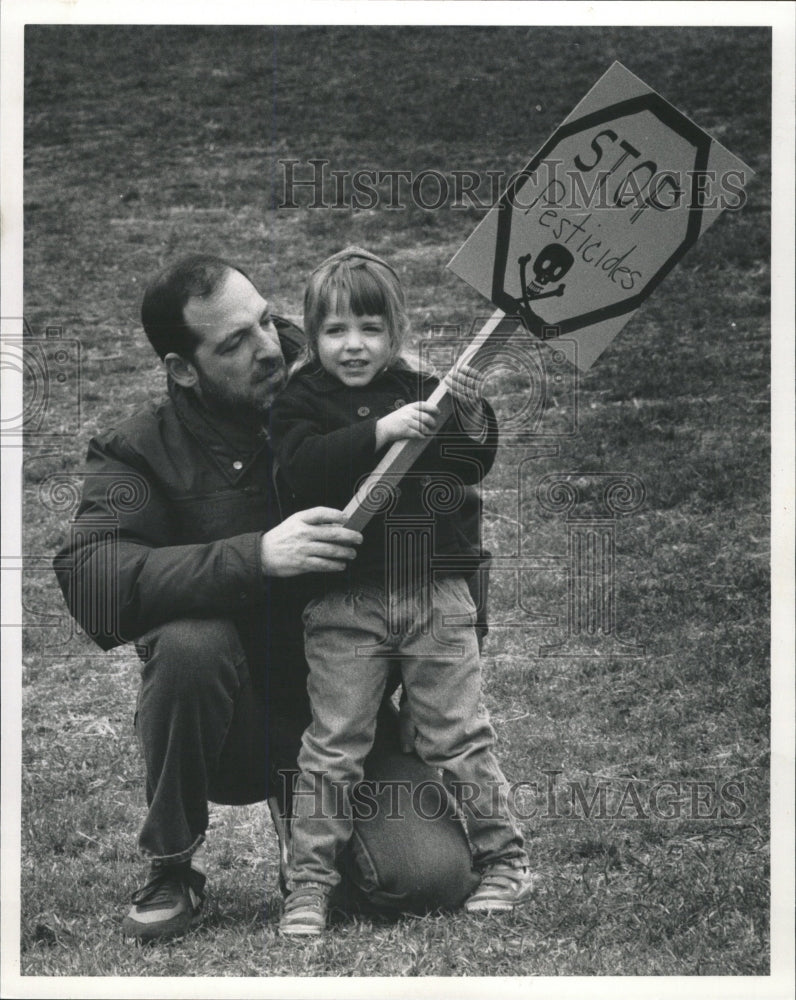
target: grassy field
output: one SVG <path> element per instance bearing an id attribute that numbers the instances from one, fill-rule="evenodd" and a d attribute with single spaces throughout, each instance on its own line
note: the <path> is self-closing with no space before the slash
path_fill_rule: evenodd
<path id="1" fill-rule="evenodd" d="M 29 27 L 26 38 L 25 315 L 35 339 L 56 326 L 81 350 L 29 441 L 25 461 L 26 642 L 23 669 L 22 970 L 24 975 L 189 976 L 765 975 L 769 967 L 769 494 L 769 35 L 765 29 L 593 29 L 105 28 Z M 520 915 L 483 920 L 460 913 L 382 923 L 344 921 L 322 942 L 300 947 L 279 940 L 274 836 L 262 808 L 214 808 L 209 839 L 211 899 L 202 930 L 175 944 L 139 950 L 121 941 L 119 926 L 129 897 L 144 873 L 134 845 L 144 811 L 143 772 L 131 728 L 138 669 L 130 647 L 105 656 L 71 633 L 48 561 L 68 529 L 69 508 L 51 489 L 81 467 L 88 438 L 162 392 L 163 379 L 137 322 L 142 288 L 163 262 L 188 249 L 215 251 L 240 262 L 283 314 L 298 315 L 306 272 L 326 255 L 353 241 L 387 257 L 406 279 L 416 336 L 435 323 L 468 325 L 489 306 L 444 266 L 484 213 L 479 208 L 423 207 L 311 208 L 306 187 L 296 209 L 284 208 L 284 161 L 324 158 L 331 169 L 511 171 L 521 166 L 615 58 L 738 154 L 756 172 L 744 211 L 725 214 L 640 311 L 577 388 L 578 428 L 572 437 L 538 437 L 556 453 L 530 459 L 533 443 L 507 440 L 485 485 L 485 543 L 498 557 L 549 558 L 519 575 L 496 571 L 484 683 L 508 778 L 538 782 L 544 790 L 537 816 L 523 824 L 543 884 L 538 896 Z M 565 638 L 567 524 L 537 502 L 537 483 L 551 473 L 635 474 L 645 486 L 644 505 L 616 523 L 617 634 L 644 649 L 634 655 L 540 656 L 539 649 Z M 490 385 L 496 408 L 510 418 L 523 384 L 508 372 Z M 652 788 L 674 781 L 682 806 L 650 809 Z M 606 795 L 603 812 L 583 808 L 576 790 Z M 79 367 L 83 411 L 74 412 Z"/>

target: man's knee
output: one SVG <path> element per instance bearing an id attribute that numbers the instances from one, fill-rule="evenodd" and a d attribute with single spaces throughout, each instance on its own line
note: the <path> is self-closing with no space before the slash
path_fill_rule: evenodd
<path id="1" fill-rule="evenodd" d="M 346 853 L 346 867 L 349 878 L 365 897 L 369 906 L 384 912 L 425 912 L 459 907 L 476 886 L 477 879 L 472 870 L 471 852 L 463 829 L 436 773 L 421 763 L 416 757 L 394 754 L 375 761 L 369 777 L 375 782 L 377 807 L 356 821 L 354 835 Z M 428 786 L 429 795 L 419 794 L 424 786 Z M 435 801 L 431 785 L 438 789 Z"/>
<path id="2" fill-rule="evenodd" d="M 184 694 L 196 693 L 209 686 L 215 687 L 226 678 L 236 684 L 244 658 L 236 627 L 231 621 L 224 619 L 176 619 L 154 629 L 136 642 L 136 648 L 143 663 L 145 680 Z"/>

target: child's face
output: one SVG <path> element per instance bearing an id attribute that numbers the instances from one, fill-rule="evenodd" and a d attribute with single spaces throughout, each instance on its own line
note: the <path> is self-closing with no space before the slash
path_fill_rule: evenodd
<path id="1" fill-rule="evenodd" d="M 389 363 L 392 345 L 389 328 L 384 316 L 356 316 L 345 307 L 336 307 L 325 319 L 320 328 L 317 339 L 317 349 L 320 362 L 324 369 L 347 386 L 366 386 Z"/>

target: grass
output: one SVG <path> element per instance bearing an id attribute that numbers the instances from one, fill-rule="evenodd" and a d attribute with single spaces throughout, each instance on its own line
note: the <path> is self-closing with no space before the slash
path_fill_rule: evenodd
<path id="1" fill-rule="evenodd" d="M 768 972 L 768 556 L 768 128 L 768 33 L 761 29 L 177 29 L 39 26 L 26 37 L 25 309 L 35 336 L 54 324 L 81 346 L 82 409 L 78 435 L 29 439 L 25 460 L 26 632 L 23 669 L 22 970 L 25 975 L 207 976 L 764 975 Z M 211 898 L 202 930 L 180 942 L 141 950 L 122 943 L 118 929 L 129 894 L 142 880 L 134 841 L 143 816 L 143 771 L 131 729 L 138 670 L 130 648 L 103 655 L 70 631 L 47 561 L 68 529 L 68 514 L 47 484 L 80 468 L 88 439 L 162 391 L 162 380 L 136 320 L 143 286 L 164 260 L 191 247 L 212 249 L 241 262 L 282 312 L 298 316 L 305 273 L 325 255 L 352 241 L 384 254 L 404 275 L 418 334 L 432 322 L 469 325 L 487 304 L 443 267 L 482 215 L 477 209 L 280 209 L 281 160 L 325 157 L 334 169 L 506 170 L 519 167 L 615 57 L 741 156 L 756 172 L 745 208 L 718 221 L 579 383 L 577 434 L 555 438 L 556 413 L 539 427 L 549 454 L 530 459 L 530 443 L 507 440 L 485 486 L 485 543 L 498 557 L 522 556 L 522 573 L 494 572 L 484 691 L 499 733 L 501 760 L 510 779 L 538 782 L 537 815 L 522 824 L 543 880 L 539 896 L 518 916 L 483 919 L 459 913 L 380 922 L 342 921 L 324 941 L 298 948 L 273 933 L 279 910 L 274 837 L 263 807 L 213 808 L 210 838 Z M 640 656 L 554 657 L 538 653 L 565 636 L 567 531 L 564 518 L 540 509 L 535 490 L 544 474 L 574 472 L 636 474 L 647 492 L 641 509 L 616 521 L 617 634 L 645 648 Z M 737 795 L 743 804 L 700 819 L 691 797 L 698 781 Z M 653 786 L 678 781 L 682 814 L 666 819 L 647 807 Z M 495 404 L 511 415 L 523 383 L 507 372 L 494 380 Z M 73 385 L 46 412 L 46 431 L 70 428 Z M 583 795 L 605 789 L 605 817 L 572 806 Z M 558 772 L 552 811 L 544 772 Z"/>

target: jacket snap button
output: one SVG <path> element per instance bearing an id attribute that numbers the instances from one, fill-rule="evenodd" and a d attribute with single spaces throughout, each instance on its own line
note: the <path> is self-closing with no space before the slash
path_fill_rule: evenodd
<path id="1" fill-rule="evenodd" d="M 239 471 L 243 468 L 243 464 L 241 461 L 237 460 L 233 462 L 233 469 L 237 471 Z"/>
<path id="2" fill-rule="evenodd" d="M 363 417 L 367 417 L 370 413 L 370 408 L 366 406 L 360 406 L 357 411 L 358 416 Z"/>
<path id="3" fill-rule="evenodd" d="M 395 399 L 394 408 L 396 410 L 406 405 L 406 401 L 401 398 Z"/>

